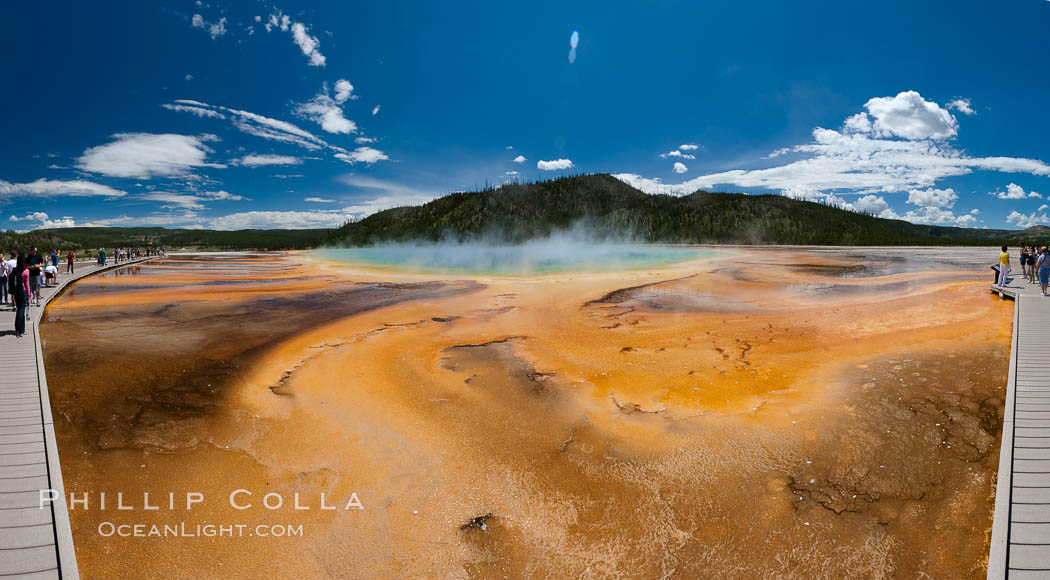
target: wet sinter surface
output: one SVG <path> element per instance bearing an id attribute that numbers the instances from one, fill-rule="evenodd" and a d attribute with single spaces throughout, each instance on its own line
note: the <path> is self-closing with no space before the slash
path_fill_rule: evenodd
<path id="1" fill-rule="evenodd" d="M 998 253 L 987 250 L 844 250 L 726 249 L 697 260 L 637 271 L 495 277 L 378 272 L 305 254 L 171 258 L 85 280 L 52 304 L 41 332 L 66 488 L 91 502 L 70 512 L 83 576 L 306 577 L 859 577 L 982 577 L 990 531 L 1012 307 L 987 294 L 988 268 Z M 99 533 L 106 522 L 163 526 L 302 524 L 302 537 L 116 537 Z M 266 509 L 262 496 L 273 491 L 284 499 L 281 508 Z M 185 510 L 188 491 L 207 498 Z M 114 509 L 118 491 L 133 510 Z"/>

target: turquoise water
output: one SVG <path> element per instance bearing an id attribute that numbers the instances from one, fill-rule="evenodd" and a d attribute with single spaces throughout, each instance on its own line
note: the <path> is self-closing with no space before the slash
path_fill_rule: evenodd
<path id="1" fill-rule="evenodd" d="M 389 267 L 401 270 L 432 273 L 484 274 L 491 275 L 527 275 L 572 272 L 595 272 L 647 268 L 708 257 L 715 252 L 695 248 L 615 243 L 589 243 L 548 240 L 512 246 L 494 246 L 474 244 L 386 245 L 363 248 L 320 249 L 312 252 L 320 258 L 340 262 Z"/>

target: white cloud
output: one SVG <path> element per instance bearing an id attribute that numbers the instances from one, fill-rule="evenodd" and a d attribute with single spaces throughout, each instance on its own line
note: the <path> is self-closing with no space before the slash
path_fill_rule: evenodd
<path id="1" fill-rule="evenodd" d="M 113 136 L 114 142 L 87 149 L 77 161 L 77 167 L 83 170 L 115 177 L 145 178 L 184 175 L 193 167 L 225 168 L 225 165 L 206 162 L 207 154 L 213 151 L 203 143 L 214 136 L 193 136 L 173 134 L 121 133 Z"/>
<path id="2" fill-rule="evenodd" d="M 137 198 L 148 201 L 152 201 L 162 203 L 161 207 L 168 208 L 180 208 L 192 210 L 198 210 L 207 209 L 203 203 L 203 199 L 191 194 L 187 194 L 166 192 L 148 192 L 136 196 Z"/>
<path id="3" fill-rule="evenodd" d="M 695 155 L 684 153 L 677 149 L 660 155 L 662 158 L 673 157 L 688 159 L 695 159 Z"/>
<path id="4" fill-rule="evenodd" d="M 336 153 L 334 156 L 339 159 L 351 164 L 362 162 L 367 164 L 371 164 L 381 160 L 389 160 L 389 157 L 383 152 L 371 147 L 363 146 L 347 153 Z"/>
<path id="5" fill-rule="evenodd" d="M 967 98 L 957 98 L 948 103 L 946 107 L 949 109 L 954 109 L 965 115 L 973 115 L 977 112 L 971 107 L 971 100 Z"/>
<path id="6" fill-rule="evenodd" d="M 929 188 L 924 190 L 910 190 L 907 203 L 924 207 L 952 208 L 959 197 L 952 188 L 940 189 Z"/>
<path id="7" fill-rule="evenodd" d="M 512 161 L 515 163 L 523 163 L 527 161 L 527 158 L 522 155 L 517 155 Z"/>
<path id="8" fill-rule="evenodd" d="M 334 85 L 334 99 L 336 103 L 343 103 L 352 97 L 352 92 L 354 89 L 353 85 L 345 79 L 338 79 Z"/>
<path id="9" fill-rule="evenodd" d="M 514 176 L 519 175 L 519 172 L 515 171 L 509 171 L 505 172 L 505 175 L 510 176 Z"/>
<path id="10" fill-rule="evenodd" d="M 205 117 L 212 118 L 224 119 L 227 117 L 218 111 L 195 106 L 175 104 L 164 104 L 160 106 L 173 111 L 182 112 L 187 112 L 203 118 Z"/>
<path id="11" fill-rule="evenodd" d="M 675 173 L 680 174 L 687 172 L 688 170 L 687 166 L 680 162 L 675 162 L 673 166 L 673 170 Z"/>
<path id="12" fill-rule="evenodd" d="M 236 213 L 214 218 L 208 221 L 209 228 L 219 230 L 268 229 L 302 229 L 335 228 L 349 221 L 356 219 L 354 215 L 340 211 L 324 210 L 314 211 L 253 211 Z"/>
<path id="13" fill-rule="evenodd" d="M 355 143 L 362 144 L 368 144 L 377 142 L 377 138 L 373 137 L 359 136 L 354 139 Z"/>
<path id="14" fill-rule="evenodd" d="M 842 132 L 817 127 L 813 132 L 813 142 L 777 151 L 771 158 L 788 153 L 800 154 L 803 158 L 781 165 L 759 169 L 738 169 L 700 176 L 678 184 L 665 184 L 659 179 L 624 172 L 616 177 L 646 192 L 685 195 L 701 189 L 711 189 L 718 185 L 732 185 L 769 191 L 806 189 L 857 194 L 873 194 L 902 192 L 933 187 L 942 179 L 969 174 L 977 170 L 991 170 L 1008 173 L 1027 173 L 1035 175 L 1050 175 L 1050 165 L 1035 159 L 1004 157 L 971 157 L 937 137 L 926 139 L 894 139 L 848 129 Z M 944 121 L 939 128 L 921 131 L 917 129 L 931 124 L 926 117 L 943 118 L 923 105 L 915 120 L 905 123 L 899 106 L 894 116 L 883 110 L 893 108 L 879 101 L 874 108 L 879 111 L 883 125 L 895 127 L 897 131 L 912 134 L 924 133 L 937 136 L 952 132 Z M 863 123 L 853 122 L 854 128 L 862 128 Z M 897 98 L 886 98 L 894 103 Z"/>
<path id="15" fill-rule="evenodd" d="M 10 216 L 9 220 L 13 222 L 36 222 L 36 229 L 45 229 L 60 228 L 75 227 L 76 225 L 74 218 L 67 216 L 57 219 L 51 219 L 47 213 L 43 212 L 33 212 L 23 217 L 14 216 Z"/>
<path id="16" fill-rule="evenodd" d="M 300 104 L 296 109 L 296 113 L 319 124 L 327 132 L 337 134 L 349 134 L 358 132 L 356 122 L 345 118 L 340 103 L 344 102 L 339 99 L 340 95 L 338 87 L 335 100 L 329 96 L 327 84 L 322 86 L 322 91 L 317 94 L 308 102 Z M 350 94 L 348 90 L 344 96 L 348 98 Z"/>
<path id="17" fill-rule="evenodd" d="M 844 123 L 844 132 L 851 133 L 871 133 L 872 127 L 870 119 L 866 113 L 860 112 L 846 119 Z M 790 151 L 789 149 L 781 149 L 780 154 L 786 153 Z"/>
<path id="18" fill-rule="evenodd" d="M 232 194 L 223 190 L 212 192 L 203 192 L 185 193 L 158 191 L 153 191 L 134 195 L 136 199 L 162 203 L 161 207 L 169 209 L 198 210 L 206 209 L 205 202 L 212 201 L 232 201 L 245 200 L 243 196 Z"/>
<path id="19" fill-rule="evenodd" d="M 316 197 L 308 197 L 303 199 L 305 202 L 320 203 L 336 203 L 338 200 Z"/>
<path id="20" fill-rule="evenodd" d="M 1007 217 L 1005 222 L 1016 224 L 1019 228 L 1026 229 L 1038 225 L 1044 225 L 1050 223 L 1050 218 L 1045 214 L 1039 214 L 1036 212 L 1026 215 L 1016 211 L 1012 211 Z"/>
<path id="21" fill-rule="evenodd" d="M 220 20 L 212 23 L 207 22 L 200 14 L 194 14 L 191 18 L 191 25 L 193 28 L 206 29 L 213 40 L 224 35 L 226 33 L 226 29 L 225 25 L 228 20 L 224 17 L 220 18 Z"/>
<path id="22" fill-rule="evenodd" d="M 221 106 L 217 106 L 192 100 L 182 99 L 175 101 L 175 105 L 207 110 L 224 112 L 231 116 L 233 125 L 242 132 L 270 140 L 294 144 L 313 150 L 332 146 L 309 132 L 291 123 L 267 117 L 250 112 Z M 195 114 L 200 114 L 194 111 L 189 111 Z"/>
<path id="23" fill-rule="evenodd" d="M 380 110 L 381 106 L 380 105 L 376 105 L 372 110 L 371 114 L 374 116 L 378 114 Z"/>
<path id="24" fill-rule="evenodd" d="M 194 79 L 193 75 L 189 74 L 186 74 L 184 78 L 186 81 L 190 81 Z"/>
<path id="25" fill-rule="evenodd" d="M 178 213 L 153 214 L 146 216 L 131 216 L 123 215 L 116 217 L 90 220 L 80 225 L 87 227 L 100 227 L 121 226 L 125 227 L 136 226 L 165 226 L 170 227 L 175 226 L 193 229 L 199 229 L 203 227 L 197 213 L 192 211 L 183 211 Z"/>
<path id="26" fill-rule="evenodd" d="M 97 196 L 113 198 L 125 197 L 126 192 L 105 185 L 83 180 L 69 180 L 65 181 L 57 180 L 39 179 L 29 183 L 11 183 L 0 179 L 0 197 L 48 197 L 67 196 L 82 197 Z"/>
<path id="27" fill-rule="evenodd" d="M 700 148 L 697 144 L 693 144 L 689 143 L 691 144 L 684 144 L 680 145 L 678 149 L 683 151 L 687 151 L 696 150 Z"/>
<path id="28" fill-rule="evenodd" d="M 249 154 L 230 162 L 233 164 L 248 167 L 255 167 L 273 165 L 298 165 L 302 163 L 301 159 L 296 157 L 283 155 L 269 154 Z"/>
<path id="29" fill-rule="evenodd" d="M 994 195 L 1000 199 L 1009 200 L 1017 200 L 1029 198 L 1041 198 L 1042 196 L 1038 193 L 1033 191 L 1026 193 L 1022 187 L 1010 182 L 1006 187 L 1006 192 L 1000 191 L 990 192 L 990 195 Z"/>
<path id="30" fill-rule="evenodd" d="M 957 121 L 951 114 L 936 103 L 925 100 L 917 91 L 904 91 L 893 97 L 879 97 L 870 99 L 865 105 L 870 115 L 875 119 L 871 128 L 878 137 L 900 137 L 913 140 L 922 139 L 944 140 L 953 137 L 957 134 Z"/>
<path id="31" fill-rule="evenodd" d="M 379 199 L 389 200 L 396 199 L 400 205 L 424 203 L 436 198 L 435 193 L 399 183 L 351 173 L 337 177 L 338 181 L 355 189 L 368 191 Z"/>
<path id="32" fill-rule="evenodd" d="M 856 210 L 877 215 L 886 210 L 889 209 L 889 205 L 882 196 L 867 195 L 857 199 L 852 205 L 854 206 Z"/>
<path id="33" fill-rule="evenodd" d="M 304 55 L 308 57 L 310 66 L 315 66 L 324 67 L 326 63 L 326 57 L 318 50 L 319 44 L 318 39 L 308 33 L 305 26 L 299 22 L 295 22 L 292 26 L 293 40 L 297 44 Z"/>
<path id="34" fill-rule="evenodd" d="M 538 169 L 547 171 L 568 169 L 574 166 L 570 159 L 561 158 L 559 159 L 549 161 L 543 160 L 538 161 L 537 165 Z"/>
<path id="35" fill-rule="evenodd" d="M 289 16 L 276 8 L 263 26 L 268 33 L 275 29 L 278 29 L 285 32 L 291 30 L 294 42 L 308 59 L 308 65 L 324 67 L 326 63 L 326 58 L 319 50 L 319 42 L 317 38 L 309 34 L 305 25 L 299 22 L 293 22 Z"/>
<path id="36" fill-rule="evenodd" d="M 512 150 L 515 148 L 512 146 L 507 146 L 506 145 L 505 150 Z"/>
<path id="37" fill-rule="evenodd" d="M 1050 208 L 1050 205 L 1044 204 L 1043 204 L 1036 210 L 1040 212 Z"/>

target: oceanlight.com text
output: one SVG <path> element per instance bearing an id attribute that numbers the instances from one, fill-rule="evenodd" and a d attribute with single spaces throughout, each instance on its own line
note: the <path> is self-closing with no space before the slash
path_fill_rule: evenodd
<path id="1" fill-rule="evenodd" d="M 152 537 L 175 538 L 231 538 L 254 537 L 304 537 L 304 524 L 251 525 L 247 524 L 189 524 L 185 521 L 171 524 L 119 524 L 107 521 L 99 524 L 97 531 L 101 537 L 125 537 L 148 538 Z"/>

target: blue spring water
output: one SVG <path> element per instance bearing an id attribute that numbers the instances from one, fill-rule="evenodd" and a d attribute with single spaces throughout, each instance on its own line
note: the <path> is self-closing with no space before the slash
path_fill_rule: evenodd
<path id="1" fill-rule="evenodd" d="M 689 247 L 661 246 L 624 243 L 588 243 L 545 240 L 520 245 L 502 246 L 475 244 L 402 244 L 357 248 L 329 248 L 312 251 L 319 258 L 340 262 L 393 268 L 399 270 L 429 273 L 446 273 L 520 276 L 569 272 L 595 272 L 640 269 L 709 257 L 715 252 Z"/>

